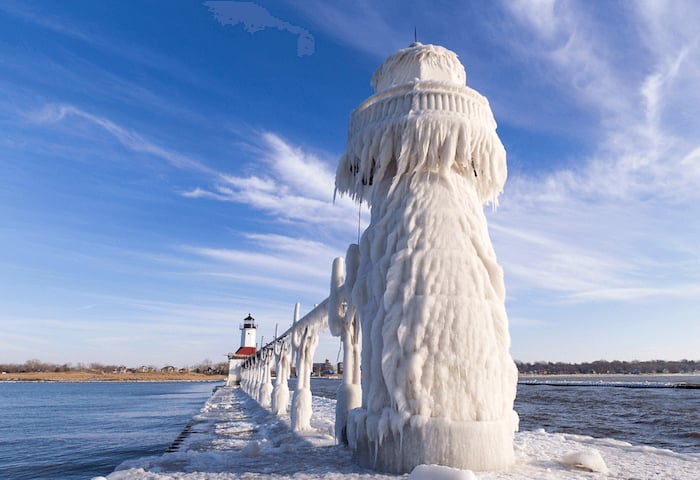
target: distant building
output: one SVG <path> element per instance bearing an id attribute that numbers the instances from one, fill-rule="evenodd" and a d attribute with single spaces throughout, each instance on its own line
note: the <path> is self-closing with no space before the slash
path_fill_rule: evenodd
<path id="1" fill-rule="evenodd" d="M 336 373 L 332 365 L 327 358 L 324 363 L 313 363 L 312 376 L 319 376 L 332 375 Z"/>
<path id="2" fill-rule="evenodd" d="M 228 354 L 229 362 L 229 371 L 227 381 L 227 385 L 231 386 L 239 384 L 241 379 L 241 366 L 244 360 L 256 353 L 256 334 L 257 326 L 254 319 L 250 314 L 243 320 L 243 324 L 240 326 L 241 334 L 241 341 L 240 346 L 236 352 Z"/>

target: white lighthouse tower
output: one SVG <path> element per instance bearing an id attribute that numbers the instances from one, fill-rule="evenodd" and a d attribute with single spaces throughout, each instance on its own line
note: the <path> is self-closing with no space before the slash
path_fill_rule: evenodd
<path id="1" fill-rule="evenodd" d="M 247 317 L 243 319 L 243 323 L 240 327 L 241 333 L 241 339 L 240 346 L 236 352 L 228 354 L 229 362 L 229 372 L 227 382 L 227 386 L 234 386 L 240 383 L 241 376 L 240 371 L 243 361 L 256 353 L 256 334 L 257 326 L 253 317 L 249 313 Z"/>
<path id="2" fill-rule="evenodd" d="M 252 348 L 253 349 L 252 353 L 255 353 L 256 343 L 256 333 L 257 325 L 255 324 L 255 320 L 249 313 L 247 317 L 243 321 L 243 323 L 240 328 L 241 332 L 241 340 L 240 347 L 238 352 L 243 349 Z"/>

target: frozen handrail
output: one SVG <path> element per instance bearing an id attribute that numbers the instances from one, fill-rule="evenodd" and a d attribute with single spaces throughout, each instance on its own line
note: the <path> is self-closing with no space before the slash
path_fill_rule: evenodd
<path id="1" fill-rule="evenodd" d="M 291 353 L 293 352 L 296 359 L 296 368 L 298 383 L 292 399 L 291 422 L 293 431 L 304 431 L 310 429 L 311 407 L 311 393 L 309 381 L 314 354 L 317 346 L 319 333 L 328 329 L 328 299 L 325 299 L 299 320 L 299 304 L 295 304 L 294 323 L 284 332 L 265 345 L 254 355 L 245 360 L 241 366 L 241 388 L 264 407 L 271 407 L 275 414 L 286 414 L 286 406 L 289 396 L 289 391 L 286 383 L 291 365 Z M 274 360 L 277 371 L 276 385 L 273 387 L 270 372 Z"/>

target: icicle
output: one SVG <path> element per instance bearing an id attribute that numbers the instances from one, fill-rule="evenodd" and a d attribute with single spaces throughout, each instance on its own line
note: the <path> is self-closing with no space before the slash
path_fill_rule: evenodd
<path id="1" fill-rule="evenodd" d="M 275 386 L 272 392 L 271 407 L 272 413 L 276 415 L 282 415 L 288 412 L 289 394 L 288 381 L 290 373 L 291 363 L 291 348 L 288 337 L 285 337 L 276 341 L 273 348 L 276 362 L 275 366 L 276 374 Z"/>

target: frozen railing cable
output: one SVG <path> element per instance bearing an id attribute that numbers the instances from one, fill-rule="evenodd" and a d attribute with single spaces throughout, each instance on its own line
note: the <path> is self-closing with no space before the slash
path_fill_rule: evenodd
<path id="1" fill-rule="evenodd" d="M 302 318 L 298 319 L 298 303 L 295 309 L 295 321 L 286 331 L 265 345 L 253 356 L 245 360 L 241 367 L 241 388 L 264 407 L 269 408 L 277 415 L 286 413 L 289 393 L 286 383 L 290 373 L 293 353 L 295 358 L 298 383 L 292 398 L 292 405 L 290 414 L 293 431 L 304 431 L 310 429 L 311 407 L 311 394 L 309 380 L 312 370 L 314 354 L 317 346 L 319 333 L 328 329 L 328 299 L 325 299 Z M 271 369 L 274 362 L 278 377 L 273 387 L 271 376 Z"/>

